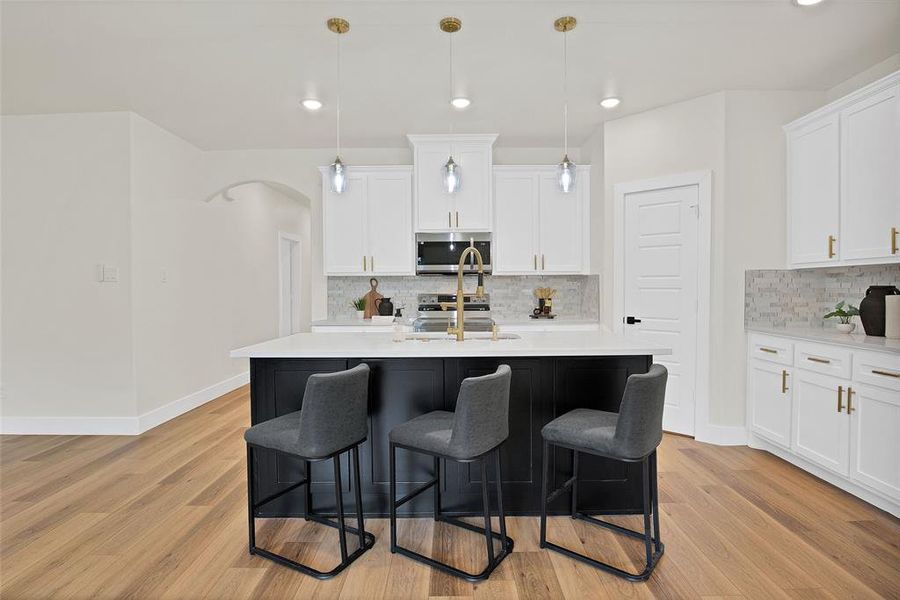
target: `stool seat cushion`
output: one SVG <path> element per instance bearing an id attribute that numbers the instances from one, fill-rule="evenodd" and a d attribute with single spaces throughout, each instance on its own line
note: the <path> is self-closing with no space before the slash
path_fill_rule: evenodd
<path id="1" fill-rule="evenodd" d="M 313 449 L 304 447 L 299 432 L 301 411 L 296 411 L 273 419 L 262 422 L 247 429 L 243 435 L 246 442 L 255 446 L 276 450 L 301 457 L 319 458 L 313 454 Z"/>
<path id="2" fill-rule="evenodd" d="M 614 458 L 619 456 L 615 442 L 615 434 L 619 415 L 615 413 L 588 409 L 575 409 L 555 419 L 543 427 L 542 435 L 545 440 L 551 443 L 578 447 L 592 450 L 599 454 Z"/>
<path id="3" fill-rule="evenodd" d="M 389 434 L 390 442 L 429 452 L 452 456 L 449 450 L 455 413 L 446 411 L 433 411 L 412 419 L 393 428 Z"/>

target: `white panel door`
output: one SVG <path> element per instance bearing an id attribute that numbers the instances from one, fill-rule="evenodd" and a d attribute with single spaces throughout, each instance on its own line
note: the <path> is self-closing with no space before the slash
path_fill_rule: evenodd
<path id="1" fill-rule="evenodd" d="M 324 274 L 364 274 L 367 268 L 365 260 L 366 253 L 366 177 L 351 170 L 348 176 L 348 185 L 344 192 L 338 195 L 331 192 L 327 182 L 323 175 L 324 259 Z"/>
<path id="2" fill-rule="evenodd" d="M 453 227 L 454 196 L 443 191 L 442 180 L 442 167 L 447 161 L 452 150 L 451 143 L 428 143 L 417 147 L 415 153 L 415 175 L 416 231 L 450 231 Z"/>
<path id="3" fill-rule="evenodd" d="M 370 272 L 387 275 L 413 275 L 415 266 L 413 235 L 411 224 L 412 214 L 411 189 L 411 171 L 399 170 L 373 171 L 368 176 L 367 213 L 367 241 Z"/>
<path id="4" fill-rule="evenodd" d="M 538 184 L 536 175 L 525 171 L 512 171 L 494 170 L 494 201 L 495 223 L 492 238 L 492 265 L 494 274 L 533 274 L 539 269 L 537 242 L 538 220 Z"/>
<path id="5" fill-rule="evenodd" d="M 543 273 L 581 273 L 584 268 L 583 235 L 584 225 L 584 181 L 578 181 L 576 189 L 567 194 L 560 190 L 555 172 L 543 171 L 539 176 L 540 209 L 539 214 L 540 247 L 539 266 Z"/>
<path id="6" fill-rule="evenodd" d="M 749 376 L 749 400 L 751 407 L 751 428 L 753 432 L 785 448 L 790 448 L 790 440 L 792 409 L 791 391 L 793 387 L 792 370 L 775 363 L 759 360 L 751 360 Z"/>
<path id="7" fill-rule="evenodd" d="M 841 260 L 881 258 L 895 256 L 900 260 L 900 254 L 892 254 L 892 227 L 900 230 L 900 85 L 877 94 L 842 111 L 841 122 Z"/>
<path id="8" fill-rule="evenodd" d="M 697 324 L 698 215 L 699 188 L 696 184 L 627 193 L 624 197 L 624 314 L 634 317 L 638 322 L 624 325 L 625 335 L 673 349 L 673 355 L 659 356 L 656 360 L 669 370 L 664 417 L 664 429 L 692 436 L 694 429 L 694 412 L 696 381 Z"/>
<path id="9" fill-rule="evenodd" d="M 900 393 L 886 389 L 854 384 L 852 388 L 851 409 L 851 429 L 850 476 L 861 483 L 887 494 L 896 499 L 900 499 Z"/>
<path id="10" fill-rule="evenodd" d="M 824 264 L 838 261 L 841 244 L 839 233 L 839 118 L 835 113 L 800 130 L 790 132 L 788 136 L 788 201 L 790 217 L 789 233 L 790 239 L 790 264 Z M 829 245 L 829 236 L 833 237 L 835 241 Z"/>
<path id="11" fill-rule="evenodd" d="M 491 183 L 492 171 L 491 147 L 483 143 L 455 143 L 453 150 L 453 159 L 459 164 L 461 180 L 460 188 L 454 195 L 453 228 L 463 231 L 490 231 L 492 223 L 491 206 L 492 187 Z"/>
<path id="12" fill-rule="evenodd" d="M 850 419 L 846 411 L 846 395 L 849 383 L 845 380 L 800 369 L 795 369 L 792 448 L 796 453 L 821 466 L 845 476 L 848 475 L 849 464 L 850 432 Z"/>

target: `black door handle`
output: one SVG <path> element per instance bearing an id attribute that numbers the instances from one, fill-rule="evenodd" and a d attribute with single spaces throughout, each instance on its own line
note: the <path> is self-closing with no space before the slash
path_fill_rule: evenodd
<path id="1" fill-rule="evenodd" d="M 631 324 L 642 323 L 641 319 L 638 319 L 632 316 L 627 316 L 625 319 L 625 323 L 627 324 Z"/>

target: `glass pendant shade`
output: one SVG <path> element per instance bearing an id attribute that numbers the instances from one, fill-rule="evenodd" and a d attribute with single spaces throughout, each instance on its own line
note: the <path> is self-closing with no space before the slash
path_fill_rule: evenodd
<path id="1" fill-rule="evenodd" d="M 453 160 L 452 155 L 442 169 L 442 178 L 444 190 L 449 194 L 453 194 L 459 190 L 461 183 L 460 166 Z"/>
<path id="2" fill-rule="evenodd" d="M 339 157 L 336 157 L 335 161 L 330 165 L 329 176 L 331 191 L 337 194 L 341 194 L 346 190 L 347 184 L 347 177 L 346 168 Z"/>
<path id="3" fill-rule="evenodd" d="M 565 155 L 563 160 L 558 166 L 557 171 L 558 181 L 560 189 L 563 193 L 568 193 L 574 189 L 576 180 L 576 165 Z"/>

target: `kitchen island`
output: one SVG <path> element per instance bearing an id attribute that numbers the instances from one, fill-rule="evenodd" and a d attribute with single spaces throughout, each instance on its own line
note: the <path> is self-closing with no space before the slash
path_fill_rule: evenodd
<path id="1" fill-rule="evenodd" d="M 557 332 L 525 332 L 499 340 L 469 334 L 463 343 L 439 334 L 394 342 L 391 334 L 301 333 L 234 350 L 230 356 L 250 359 L 251 387 L 251 420 L 254 424 L 300 409 L 307 380 L 311 374 L 343 370 L 365 361 L 371 368 L 368 441 L 361 446 L 362 494 L 367 516 L 386 516 L 389 503 L 388 432 L 396 425 L 432 410 L 454 410 L 459 386 L 464 378 L 491 373 L 503 362 L 512 368 L 510 403 L 510 435 L 501 452 L 505 509 L 511 515 L 538 515 L 540 503 L 541 428 L 553 418 L 578 407 L 617 412 L 628 375 L 647 372 L 655 355 L 668 355 L 672 351 L 601 331 L 561 331 Z M 583 456 L 578 506 L 591 513 L 641 513 L 640 467 L 593 457 Z M 442 470 L 442 503 L 447 514 L 479 514 L 481 498 L 478 465 L 448 463 Z M 260 450 L 256 484 L 259 496 L 266 496 L 303 479 L 303 461 Z M 431 457 L 398 452 L 398 496 L 431 479 Z M 312 503 L 314 511 L 330 515 L 334 510 L 332 467 L 326 463 L 313 463 Z M 266 505 L 260 516 L 303 516 L 306 495 L 302 487 Z M 550 489 L 557 487 L 571 475 L 571 453 L 554 450 L 555 479 Z M 431 500 L 427 493 L 404 505 L 401 515 L 430 514 Z M 569 498 L 560 496 L 549 512 L 564 515 Z M 344 465 L 345 478 L 351 470 Z"/>

